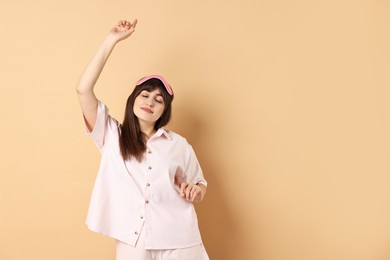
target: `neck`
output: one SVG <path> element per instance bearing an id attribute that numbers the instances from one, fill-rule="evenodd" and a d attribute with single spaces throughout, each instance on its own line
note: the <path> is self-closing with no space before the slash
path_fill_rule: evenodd
<path id="1" fill-rule="evenodd" d="M 148 139 L 153 135 L 157 132 L 156 131 L 154 128 L 154 124 L 149 124 L 145 122 L 139 121 L 140 127 L 141 132 L 145 134 L 146 135 Z"/>

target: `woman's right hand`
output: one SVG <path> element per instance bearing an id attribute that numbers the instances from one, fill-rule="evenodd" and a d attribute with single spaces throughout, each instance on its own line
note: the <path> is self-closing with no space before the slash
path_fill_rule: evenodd
<path id="1" fill-rule="evenodd" d="M 127 38 L 135 31 L 135 28 L 137 23 L 137 19 L 135 19 L 131 24 L 128 20 L 123 20 L 119 21 L 117 25 L 110 30 L 109 36 L 113 38 L 115 42 L 118 42 Z"/>

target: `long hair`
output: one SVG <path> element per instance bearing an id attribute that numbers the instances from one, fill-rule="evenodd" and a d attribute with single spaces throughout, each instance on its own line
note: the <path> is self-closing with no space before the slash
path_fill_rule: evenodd
<path id="1" fill-rule="evenodd" d="M 165 105 L 164 110 L 160 118 L 155 123 L 154 127 L 155 131 L 169 123 L 171 116 L 171 104 L 174 96 L 169 95 L 161 81 L 158 79 L 153 78 L 135 87 L 135 88 L 127 100 L 124 118 L 122 125 L 120 126 L 121 130 L 121 134 L 119 136 L 119 142 L 121 154 L 124 160 L 128 160 L 135 157 L 139 161 L 141 161 L 146 150 L 146 135 L 141 131 L 138 119 L 134 113 L 133 108 L 135 100 L 140 93 L 144 90 L 150 92 L 156 89 L 160 90 Z"/>

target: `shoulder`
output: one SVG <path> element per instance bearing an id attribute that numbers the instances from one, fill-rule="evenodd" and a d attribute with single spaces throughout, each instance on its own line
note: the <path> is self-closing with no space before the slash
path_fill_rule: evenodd
<path id="1" fill-rule="evenodd" d="M 179 134 L 171 130 L 163 129 L 163 132 L 164 130 L 167 136 L 168 137 L 173 141 L 179 142 L 182 143 L 189 144 L 186 138 Z"/>
<path id="2" fill-rule="evenodd" d="M 177 148 L 190 149 L 192 148 L 190 144 L 186 138 L 178 133 L 171 130 L 161 128 L 160 130 L 163 131 L 163 136 L 164 134 L 166 138 L 172 142 Z"/>
<path id="3" fill-rule="evenodd" d="M 111 116 L 109 112 L 109 108 L 100 100 L 98 100 L 98 117 L 102 117 L 107 123 L 110 129 L 117 130 L 120 125 L 120 124 L 115 118 Z"/>

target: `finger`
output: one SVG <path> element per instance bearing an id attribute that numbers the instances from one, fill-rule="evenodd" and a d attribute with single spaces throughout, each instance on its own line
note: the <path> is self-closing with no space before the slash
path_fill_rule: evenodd
<path id="1" fill-rule="evenodd" d="M 194 185 L 193 191 L 191 195 L 191 201 L 193 202 L 197 197 L 201 191 L 200 187 L 199 187 L 196 185 Z"/>
<path id="2" fill-rule="evenodd" d="M 133 28 L 135 28 L 137 24 L 138 20 L 136 19 L 134 19 L 132 25 Z"/>
<path id="3" fill-rule="evenodd" d="M 187 185 L 187 184 L 183 182 L 180 187 L 180 195 L 181 197 L 185 197 L 185 192 Z"/>
<path id="4" fill-rule="evenodd" d="M 192 187 L 192 188 L 190 192 L 190 198 L 192 199 L 194 195 L 195 192 L 196 194 L 197 190 L 197 186 L 195 185 L 193 186 Z"/>
<path id="5" fill-rule="evenodd" d="M 125 22 L 127 21 L 123 20 L 120 20 L 115 28 L 116 28 L 117 31 L 123 31 L 124 26 L 125 28 Z"/>
<path id="6" fill-rule="evenodd" d="M 117 29 L 121 27 L 122 23 L 121 19 L 119 22 L 118 20 L 117 26 L 116 24 L 115 28 L 117 28 Z"/>
<path id="7" fill-rule="evenodd" d="M 185 196 L 187 200 L 190 200 L 191 198 L 191 191 L 192 191 L 194 186 L 192 184 L 188 184 L 188 185 L 185 191 Z"/>
<path id="8" fill-rule="evenodd" d="M 128 22 L 127 20 L 121 20 L 119 24 L 119 26 L 124 27 L 125 27 Z"/>

